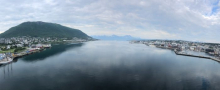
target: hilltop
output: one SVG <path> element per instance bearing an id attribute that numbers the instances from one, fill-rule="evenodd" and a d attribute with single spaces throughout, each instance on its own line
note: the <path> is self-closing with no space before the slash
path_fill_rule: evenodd
<path id="1" fill-rule="evenodd" d="M 0 35 L 1 38 L 6 38 L 22 36 L 40 37 L 49 37 L 66 38 L 71 38 L 75 37 L 85 39 L 92 38 L 83 32 L 77 29 L 75 29 L 60 25 L 61 24 L 51 23 L 38 21 L 36 22 L 24 22 L 18 25 L 13 27 L 1 34 Z"/>

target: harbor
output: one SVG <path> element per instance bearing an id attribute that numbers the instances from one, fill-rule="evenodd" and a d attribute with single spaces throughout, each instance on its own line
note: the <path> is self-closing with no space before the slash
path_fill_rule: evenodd
<path id="1" fill-rule="evenodd" d="M 0 65 L 9 64 L 10 63 L 14 60 L 22 57 L 28 55 L 43 51 L 44 50 L 47 48 L 51 48 L 51 46 L 49 43 L 48 45 L 44 45 L 38 46 L 40 45 L 32 47 L 25 50 L 19 53 L 8 53 L 2 54 L 1 58 L 2 58 L 0 61 Z"/>
<path id="2" fill-rule="evenodd" d="M 188 56 L 193 57 L 201 58 L 210 59 L 215 61 L 220 62 L 220 59 L 218 58 L 206 56 L 202 56 L 198 55 L 188 54 L 180 52 L 175 49 L 174 51 L 176 55 Z"/>
<path id="3" fill-rule="evenodd" d="M 219 62 L 220 62 L 220 45 L 216 44 L 203 43 L 199 43 L 186 41 L 174 41 L 170 40 L 172 41 L 166 40 L 148 40 L 146 41 L 130 41 L 130 43 L 134 43 L 145 44 L 147 46 L 163 49 L 166 49 L 174 51 L 176 55 L 179 55 L 192 57 L 203 58 L 213 60 Z"/>
<path id="4" fill-rule="evenodd" d="M 175 48 L 170 47 L 158 46 L 153 46 L 155 47 L 163 49 L 167 49 L 172 50 L 174 51 L 176 55 L 180 55 L 185 56 L 194 57 L 201 58 L 210 59 L 215 61 L 220 62 L 220 58 L 216 57 L 206 56 L 201 55 L 189 54 L 182 52 L 184 51 L 179 51 Z M 152 44 L 146 44 L 144 45 L 150 46 L 154 45 Z"/>

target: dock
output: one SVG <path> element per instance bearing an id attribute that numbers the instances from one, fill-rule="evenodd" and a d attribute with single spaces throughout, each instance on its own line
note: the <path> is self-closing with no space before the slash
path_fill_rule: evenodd
<path id="1" fill-rule="evenodd" d="M 176 50 L 174 50 L 175 54 L 178 55 L 186 56 L 195 57 L 201 58 L 210 59 L 215 61 L 220 62 L 220 59 L 212 57 L 204 56 L 195 55 L 189 54 L 181 53 Z"/>
<path id="2" fill-rule="evenodd" d="M 0 66 L 2 64 L 6 64 L 10 63 L 14 60 L 20 58 L 24 56 L 33 54 L 39 52 L 40 52 L 46 49 L 46 48 L 50 48 L 52 46 L 49 46 L 36 50 L 29 52 L 23 52 L 16 54 L 15 54 L 11 57 L 7 57 L 0 61 Z"/>
<path id="3" fill-rule="evenodd" d="M 1 60 L 0 64 L 7 64 L 13 61 L 13 58 L 7 57 L 5 58 L 2 60 Z"/>

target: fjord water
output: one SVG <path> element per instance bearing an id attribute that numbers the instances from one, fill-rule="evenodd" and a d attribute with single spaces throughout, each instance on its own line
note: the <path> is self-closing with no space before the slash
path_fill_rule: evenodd
<path id="1" fill-rule="evenodd" d="M 178 56 L 173 52 L 169 50 L 154 48 L 156 47 L 149 47 L 145 45 L 141 44 L 131 44 L 127 41 L 93 41 L 80 44 L 69 44 L 53 45 L 52 48 L 46 50 L 42 52 L 23 57 L 8 65 L 0 67 L 0 90 L 220 90 L 220 63 L 207 59 L 196 58 L 192 57 Z"/>

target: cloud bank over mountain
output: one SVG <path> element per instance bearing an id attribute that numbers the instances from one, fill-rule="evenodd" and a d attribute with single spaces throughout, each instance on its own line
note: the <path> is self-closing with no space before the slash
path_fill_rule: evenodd
<path id="1" fill-rule="evenodd" d="M 220 42 L 219 32 L 220 30 L 220 16 L 219 9 L 220 5 L 219 0 L 41 0 L 43 1 L 35 0 L 1 0 L 0 3 L 0 16 L 3 18 L 0 18 L 0 32 L 3 32 L 13 26 L 17 25 L 22 22 L 29 21 L 41 21 L 59 23 L 66 26 L 79 29 L 88 34 L 89 35 L 131 35 L 135 37 L 150 39 L 179 39 L 197 41 Z"/>

